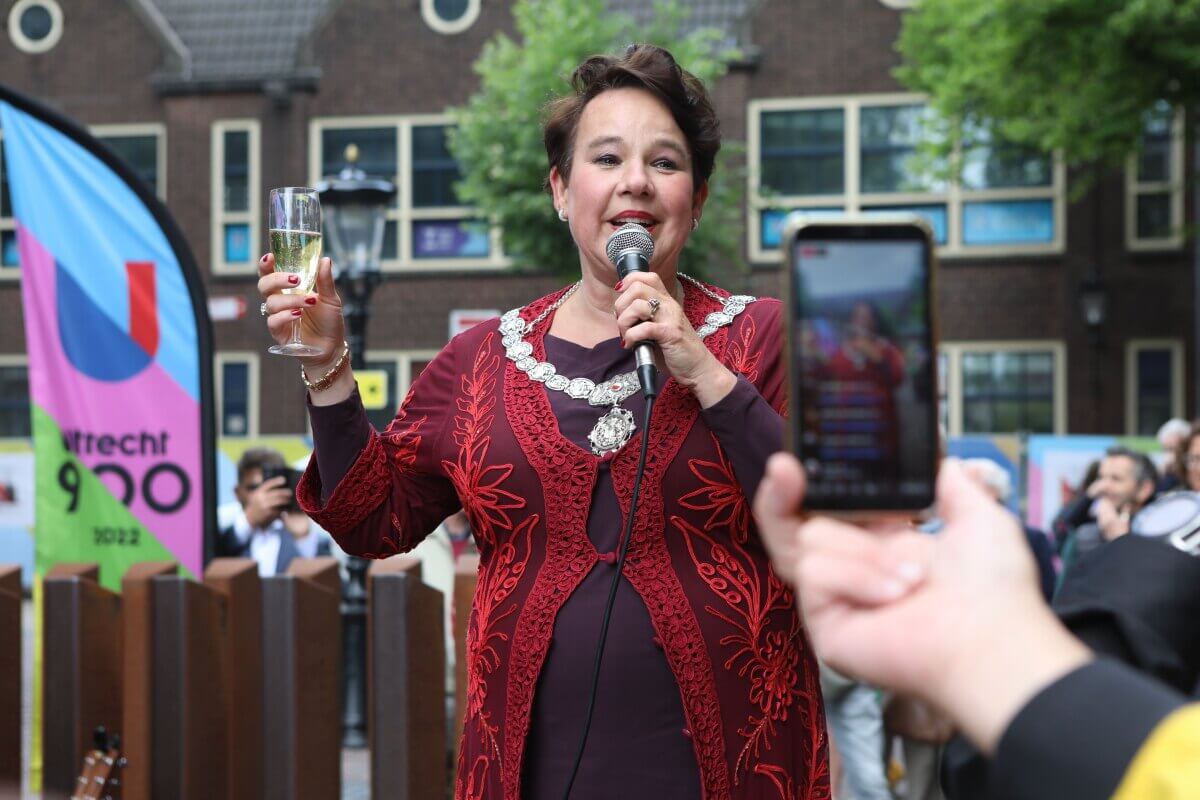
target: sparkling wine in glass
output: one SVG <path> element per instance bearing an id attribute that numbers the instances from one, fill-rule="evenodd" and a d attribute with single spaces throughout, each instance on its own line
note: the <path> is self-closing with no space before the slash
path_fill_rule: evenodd
<path id="1" fill-rule="evenodd" d="M 271 190 L 269 199 L 268 224 L 271 250 L 275 258 L 275 271 L 300 275 L 299 284 L 283 290 L 284 294 L 308 294 L 314 286 L 321 254 L 321 214 L 319 198 L 315 189 L 303 187 L 285 187 Z M 304 343 L 300 336 L 300 320 L 292 322 L 291 340 L 284 344 L 276 344 L 267 349 L 269 353 L 293 356 L 314 356 L 323 354 L 319 348 Z"/>

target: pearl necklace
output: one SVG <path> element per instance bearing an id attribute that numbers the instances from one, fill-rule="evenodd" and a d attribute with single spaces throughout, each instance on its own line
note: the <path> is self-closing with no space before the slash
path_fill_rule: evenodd
<path id="1" fill-rule="evenodd" d="M 592 406 L 611 406 L 610 410 L 599 419 L 588 436 L 593 453 L 599 457 L 618 451 L 630 440 L 636 430 L 633 414 L 620 406 L 622 402 L 639 390 L 639 382 L 635 371 L 622 373 L 599 383 L 583 377 L 571 378 L 560 374 L 552 363 L 533 359 L 533 345 L 525 338 L 579 289 L 582 280 L 573 285 L 539 315 L 527 324 L 521 315 L 523 308 L 513 309 L 502 315 L 499 328 L 508 359 L 532 380 L 579 400 L 586 399 Z M 757 298 L 746 295 L 735 295 L 723 298 L 690 276 L 679 274 L 681 278 L 723 305 L 722 310 L 709 313 L 696 333 L 703 339 L 722 327 L 728 326 Z"/>

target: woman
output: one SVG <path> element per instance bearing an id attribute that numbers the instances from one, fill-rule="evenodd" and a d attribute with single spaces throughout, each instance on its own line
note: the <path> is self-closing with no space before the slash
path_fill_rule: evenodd
<path id="1" fill-rule="evenodd" d="M 655 340 L 668 381 L 655 408 L 650 455 L 606 650 L 587 748 L 572 798 L 728 798 L 829 797 L 823 719 L 817 673 L 789 592 L 771 571 L 747 507 L 767 456 L 782 441 L 783 373 L 780 361 L 779 303 L 735 296 L 677 274 L 677 257 L 701 218 L 719 138 L 717 120 L 703 86 L 660 48 L 635 45 L 621 57 L 590 57 L 572 75 L 573 93 L 551 105 L 544 133 L 554 206 L 578 246 L 581 281 L 456 337 L 421 374 L 386 432 L 378 435 L 368 424 L 344 358 L 342 318 L 328 263 L 322 263 L 317 295 L 302 299 L 278 293 L 288 282 L 265 257 L 259 283 L 273 336 L 282 338 L 298 312 L 306 339 L 328 354 L 305 365 L 316 454 L 298 490 L 302 506 L 350 552 L 379 558 L 409 549 L 450 512 L 465 508 L 479 547 L 481 566 L 468 637 L 468 697 L 456 789 L 457 798 L 561 798 L 580 739 L 599 627 L 631 494 L 641 430 L 613 451 L 594 446 L 588 437 L 598 423 L 627 411 L 640 427 L 643 404 L 633 374 L 632 342 Z M 656 244 L 649 271 L 619 280 L 604 251 L 610 234 L 629 221 L 644 225 Z"/>
<path id="2" fill-rule="evenodd" d="M 1195 492 L 1200 492 L 1200 421 L 1193 424 L 1188 432 L 1179 442 L 1174 452 L 1173 472 L 1181 481 L 1179 488 Z"/>

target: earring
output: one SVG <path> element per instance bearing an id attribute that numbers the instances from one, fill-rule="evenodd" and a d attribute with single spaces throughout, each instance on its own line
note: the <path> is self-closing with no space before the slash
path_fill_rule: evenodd
<path id="1" fill-rule="evenodd" d="M 698 228 L 699 220 L 698 218 L 694 217 L 692 220 L 692 229 L 693 231 L 697 229 Z"/>
<path id="2" fill-rule="evenodd" d="M 559 220 L 563 222 L 567 222 L 568 218 L 565 209 L 560 207 L 556 209 Z"/>

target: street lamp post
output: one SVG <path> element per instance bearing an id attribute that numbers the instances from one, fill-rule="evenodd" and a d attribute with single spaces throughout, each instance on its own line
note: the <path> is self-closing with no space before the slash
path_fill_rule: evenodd
<path id="1" fill-rule="evenodd" d="M 335 280 L 342 300 L 352 367 L 365 370 L 365 334 L 371 296 L 380 281 L 380 263 L 387 207 L 396 191 L 395 185 L 386 180 L 367 176 L 357 165 L 358 147 L 352 143 L 345 148 L 346 165 L 338 175 L 325 178 L 317 185 L 325 215 L 324 235 L 333 264 Z M 351 555 L 347 562 L 347 574 L 341 611 L 343 620 L 343 686 L 344 691 L 343 746 L 364 748 L 367 744 L 366 706 L 366 630 L 367 592 L 365 580 L 368 561 Z"/>

